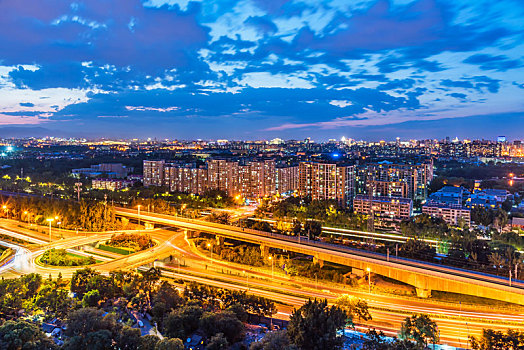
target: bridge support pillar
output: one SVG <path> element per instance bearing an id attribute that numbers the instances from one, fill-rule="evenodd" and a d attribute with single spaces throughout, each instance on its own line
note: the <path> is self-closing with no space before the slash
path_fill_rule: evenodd
<path id="1" fill-rule="evenodd" d="M 313 257 L 313 262 L 314 264 L 318 264 L 320 267 L 321 269 L 324 265 L 324 261 L 320 259 L 316 256 Z"/>
<path id="2" fill-rule="evenodd" d="M 416 291 L 417 297 L 422 298 L 427 298 L 431 297 L 431 289 L 417 288 L 416 287 Z"/>
<path id="3" fill-rule="evenodd" d="M 261 255 L 264 259 L 267 259 L 269 256 L 269 247 L 268 247 L 264 245 L 260 245 Z"/>
<path id="4" fill-rule="evenodd" d="M 222 246 L 224 244 L 225 238 L 221 236 L 218 236 L 217 234 L 216 239 L 217 245 Z"/>

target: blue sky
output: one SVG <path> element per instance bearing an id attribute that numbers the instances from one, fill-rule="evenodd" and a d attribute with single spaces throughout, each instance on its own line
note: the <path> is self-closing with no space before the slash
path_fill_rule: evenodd
<path id="1" fill-rule="evenodd" d="M 75 136 L 229 139 L 298 138 L 309 136 L 318 140 L 345 136 L 357 139 L 430 138 L 456 137 L 493 138 L 499 135 L 522 139 L 524 126 L 524 2 L 520 0 L 378 0 L 289 0 L 192 1 L 184 0 L 89 0 L 85 1 L 31 0 L 0 0 L 0 133 L 2 126 L 36 126 Z"/>

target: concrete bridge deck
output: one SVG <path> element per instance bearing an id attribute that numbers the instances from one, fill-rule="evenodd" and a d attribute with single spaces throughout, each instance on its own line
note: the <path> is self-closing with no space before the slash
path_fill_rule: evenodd
<path id="1" fill-rule="evenodd" d="M 420 297 L 429 297 L 432 290 L 436 290 L 470 295 L 494 299 L 524 305 L 524 281 L 512 281 L 511 287 L 507 278 L 415 260 L 392 257 L 388 259 L 385 255 L 317 241 L 310 241 L 296 237 L 264 232 L 232 226 L 159 214 L 147 213 L 141 213 L 140 220 L 149 222 L 199 231 L 260 245 L 263 252 L 270 247 L 294 252 L 312 256 L 320 263 L 325 261 L 353 267 L 364 270 L 369 269 L 374 273 L 406 283 L 415 287 Z M 138 214 L 136 210 L 116 208 L 117 215 L 138 219 Z"/>

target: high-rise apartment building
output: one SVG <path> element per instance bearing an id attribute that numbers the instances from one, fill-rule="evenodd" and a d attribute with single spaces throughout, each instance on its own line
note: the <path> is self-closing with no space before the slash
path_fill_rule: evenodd
<path id="1" fill-rule="evenodd" d="M 276 168 L 276 188 L 277 192 L 281 194 L 291 192 L 299 189 L 299 166 L 290 166 L 288 167 L 282 167 Z"/>
<path id="2" fill-rule="evenodd" d="M 354 191 L 354 166 L 343 166 L 333 163 L 301 162 L 299 165 L 299 184 L 298 189 L 299 195 L 304 197 L 308 196 L 315 200 L 335 200 L 344 206 L 350 206 Z"/>
<path id="3" fill-rule="evenodd" d="M 143 163 L 143 180 L 144 186 L 160 186 L 164 185 L 164 171 L 165 161 L 163 160 L 154 161 L 144 160 Z"/>
<path id="4" fill-rule="evenodd" d="M 144 161 L 144 186 L 167 186 L 171 192 L 203 193 L 208 189 L 218 189 L 226 192 L 231 196 L 240 196 L 251 199 L 275 195 L 276 191 L 276 169 L 274 160 L 249 160 L 241 162 L 222 159 L 209 159 L 206 167 L 198 167 L 194 164 L 171 164 L 164 161 Z"/>
<path id="5" fill-rule="evenodd" d="M 207 173 L 207 169 L 202 167 L 197 167 L 192 164 L 181 166 L 172 164 L 166 166 L 164 172 L 164 185 L 169 187 L 171 192 L 202 193 L 208 189 Z"/>
<path id="6" fill-rule="evenodd" d="M 375 163 L 359 166 L 356 171 L 356 194 L 368 194 L 370 185 L 373 189 L 373 184 L 380 186 L 375 190 L 381 190 L 386 193 L 390 191 L 383 189 L 384 183 L 391 183 L 386 186 L 393 186 L 397 188 L 393 191 L 402 191 L 402 186 L 397 183 L 404 183 L 407 187 L 407 191 L 403 197 L 410 198 L 414 200 L 424 200 L 427 196 L 427 188 L 433 177 L 433 162 L 421 164 L 394 164 L 387 162 Z"/>
<path id="7" fill-rule="evenodd" d="M 372 196 L 379 197 L 407 197 L 408 193 L 408 186 L 406 182 L 402 181 L 371 181 L 371 185 L 373 192 Z"/>

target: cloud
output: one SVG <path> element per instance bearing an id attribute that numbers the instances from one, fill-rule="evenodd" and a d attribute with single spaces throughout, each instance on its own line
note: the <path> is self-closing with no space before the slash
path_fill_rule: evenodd
<path id="1" fill-rule="evenodd" d="M 277 26 L 274 24 L 268 16 L 252 16 L 248 18 L 243 22 L 247 25 L 255 27 L 261 34 L 266 35 L 272 34 L 277 32 L 278 30 Z"/>
<path id="2" fill-rule="evenodd" d="M 441 84 L 448 87 L 456 87 L 468 89 L 472 89 L 476 90 L 480 92 L 485 92 L 498 93 L 500 85 L 500 80 L 490 78 L 486 76 L 476 76 L 469 78 L 463 78 L 460 80 L 454 81 L 447 79 L 442 81 Z"/>
<path id="3" fill-rule="evenodd" d="M 154 107 L 134 106 L 125 106 L 126 109 L 130 111 L 149 111 L 164 112 L 168 112 L 175 111 L 179 109 L 179 107 L 168 107 L 162 108 Z"/>
<path id="4" fill-rule="evenodd" d="M 469 57 L 462 62 L 470 64 L 478 65 L 480 69 L 485 70 L 492 70 L 505 71 L 511 69 L 522 67 L 524 65 L 518 60 L 513 60 L 503 55 L 499 55 L 495 56 L 486 54 L 476 54 Z"/>
<path id="5" fill-rule="evenodd" d="M 130 65 L 139 67 L 144 70 L 156 70 L 160 67 L 183 67 L 189 64 L 192 51 L 202 46 L 207 40 L 207 30 L 196 21 L 196 9 L 183 12 L 175 9 L 168 11 L 155 8 L 143 7 L 139 0 L 119 0 L 111 2 L 95 0 L 84 3 L 80 6 L 71 8 L 67 3 L 48 0 L 29 0 L 24 2 L 22 7 L 17 0 L 3 0 L 0 4 L 0 51 L 6 63 L 27 63 L 34 61 L 41 63 L 58 63 L 64 61 L 97 61 L 116 65 L 121 67 Z M 136 19 L 132 32 L 128 26 L 131 18 Z"/>
<path id="6" fill-rule="evenodd" d="M 151 130 L 155 127 L 193 135 L 201 124 L 210 128 L 209 135 L 236 131 L 238 135 L 262 135 L 313 129 L 329 130 L 423 120 L 472 115 L 487 109 L 495 113 L 517 112 L 522 106 L 524 39 L 524 5 L 517 0 L 504 0 L 493 2 L 437 0 L 379 1 L 242 0 L 236 1 L 144 0 L 91 1 L 71 3 L 48 0 L 30 0 L 24 2 L 5 0 L 0 2 L 0 111 L 14 122 L 54 123 L 82 130 L 106 130 L 132 133 L 135 126 L 142 130 Z"/>

